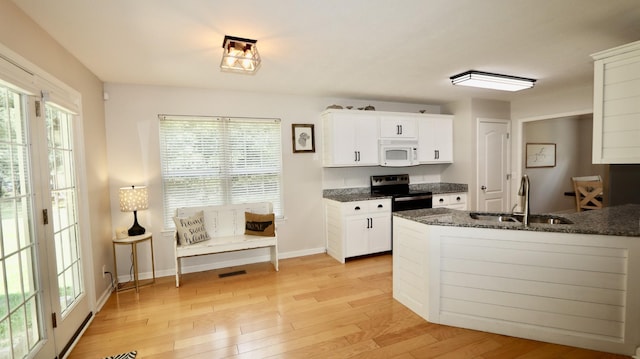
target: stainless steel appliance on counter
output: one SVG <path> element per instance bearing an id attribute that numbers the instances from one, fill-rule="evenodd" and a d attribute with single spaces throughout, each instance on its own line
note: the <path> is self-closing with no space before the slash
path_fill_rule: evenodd
<path id="1" fill-rule="evenodd" d="M 417 209 L 432 208 L 432 192 L 416 191 L 411 191 L 409 184 L 409 174 L 402 174 L 398 175 L 370 176 L 371 190 L 371 194 L 376 195 L 381 195 L 392 196 L 392 211 L 394 212 L 406 210 Z"/>

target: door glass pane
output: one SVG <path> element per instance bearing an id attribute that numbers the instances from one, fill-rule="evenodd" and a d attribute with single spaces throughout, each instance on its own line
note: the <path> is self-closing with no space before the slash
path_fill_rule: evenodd
<path id="1" fill-rule="evenodd" d="M 0 358 L 22 358 L 30 352 L 43 337 L 42 321 L 40 312 L 42 296 L 36 278 L 35 263 L 34 259 L 36 250 L 32 203 L 33 199 L 30 180 L 26 123 L 24 108 L 25 96 L 0 85 L 0 272 L 1 281 L 0 286 Z"/>
<path id="2" fill-rule="evenodd" d="M 53 227 L 53 232 L 56 254 L 56 259 L 59 297 L 62 315 L 63 317 L 84 292 L 79 241 L 79 226 L 77 212 L 77 191 L 75 174 L 73 144 L 72 138 L 73 114 L 53 106 L 46 105 L 46 126 L 49 163 L 52 212 L 50 216 Z"/>

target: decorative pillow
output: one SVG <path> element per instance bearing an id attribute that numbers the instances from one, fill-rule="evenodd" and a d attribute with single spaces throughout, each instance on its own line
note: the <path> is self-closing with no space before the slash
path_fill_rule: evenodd
<path id="1" fill-rule="evenodd" d="M 184 218 L 178 217 L 172 217 L 176 226 L 176 230 L 178 234 L 179 243 L 182 245 L 188 245 L 203 241 L 209 240 L 210 238 L 205 228 L 203 210 L 194 214 L 193 216 Z"/>
<path id="2" fill-rule="evenodd" d="M 275 217 L 273 213 L 267 214 L 258 214 L 247 212 L 245 212 L 245 234 L 248 235 L 266 236 L 275 237 Z"/>

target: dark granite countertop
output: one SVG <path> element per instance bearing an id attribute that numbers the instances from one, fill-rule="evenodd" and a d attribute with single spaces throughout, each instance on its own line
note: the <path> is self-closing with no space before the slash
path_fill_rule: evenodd
<path id="1" fill-rule="evenodd" d="M 522 223 L 489 221 L 472 219 L 469 214 L 476 211 L 463 211 L 443 208 L 412 210 L 392 213 L 395 216 L 430 225 L 482 228 L 487 228 L 534 231 L 565 233 L 594 234 L 620 236 L 640 237 L 640 205 L 632 204 L 609 207 L 599 210 L 557 215 L 570 220 L 574 224 L 544 224 L 532 223 L 526 228 Z"/>
<path id="2" fill-rule="evenodd" d="M 362 188 L 327 189 L 323 191 L 323 198 L 334 200 L 340 202 L 349 202 L 367 200 L 385 198 L 392 198 L 388 196 L 371 195 L 369 187 L 364 187 Z M 469 187 L 465 184 L 449 183 L 425 183 L 423 184 L 415 184 L 410 185 L 410 190 L 416 192 L 425 192 L 430 191 L 434 194 L 453 193 L 467 192 Z"/>

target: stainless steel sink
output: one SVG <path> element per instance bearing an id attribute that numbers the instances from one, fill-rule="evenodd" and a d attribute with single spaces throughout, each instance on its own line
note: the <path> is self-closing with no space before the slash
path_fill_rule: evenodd
<path id="1" fill-rule="evenodd" d="M 533 223 L 554 224 L 573 224 L 573 222 L 565 218 L 557 216 L 547 215 L 530 215 L 529 218 L 529 223 Z"/>
<path id="2" fill-rule="evenodd" d="M 481 213 L 473 212 L 469 214 L 472 219 L 485 221 L 502 222 L 519 222 L 521 221 L 514 216 L 507 214 Z"/>
<path id="3" fill-rule="evenodd" d="M 471 218 L 476 220 L 498 222 L 514 222 L 521 223 L 523 220 L 523 216 L 519 214 L 493 213 L 472 212 L 470 215 Z M 562 217 L 550 215 L 529 215 L 529 223 L 550 224 L 574 224 L 569 220 Z"/>

